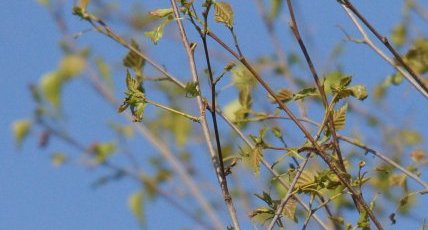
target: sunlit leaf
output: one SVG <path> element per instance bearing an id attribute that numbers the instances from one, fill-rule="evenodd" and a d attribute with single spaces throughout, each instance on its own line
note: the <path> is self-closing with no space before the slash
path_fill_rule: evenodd
<path id="1" fill-rule="evenodd" d="M 142 191 L 138 191 L 129 196 L 128 201 L 128 206 L 130 210 L 131 210 L 133 214 L 137 219 L 140 224 L 143 224 L 145 220 L 144 219 L 144 208 L 143 204 L 144 200 L 144 195 Z"/>
<path id="2" fill-rule="evenodd" d="M 335 111 L 334 110 L 333 116 L 333 120 L 334 126 L 336 130 L 342 130 L 345 126 L 346 119 L 346 115 L 348 107 L 348 105 L 347 103 L 344 105 L 339 109 Z"/>
<path id="3" fill-rule="evenodd" d="M 226 2 L 215 2 L 214 8 L 215 10 L 215 21 L 220 23 L 224 23 L 227 27 L 232 28 L 234 23 L 234 14 L 232 8 L 230 4 Z"/>
<path id="4" fill-rule="evenodd" d="M 260 171 L 260 164 L 263 158 L 263 150 L 261 146 L 256 146 L 250 153 L 250 165 L 252 169 L 252 171 L 256 174 L 254 175 L 259 175 Z"/>
<path id="5" fill-rule="evenodd" d="M 276 96 L 281 102 L 285 103 L 288 102 L 294 98 L 294 96 L 293 92 L 287 89 L 283 89 L 279 90 L 276 94 Z M 271 101 L 275 102 L 273 97 L 270 97 Z"/>
<path id="6" fill-rule="evenodd" d="M 79 0 L 79 4 L 78 5 L 81 9 L 86 10 L 88 3 L 89 5 L 90 0 Z"/>
<path id="7" fill-rule="evenodd" d="M 391 37 L 392 42 L 396 44 L 397 46 L 401 46 L 405 44 L 407 37 L 407 27 L 405 24 L 401 23 L 394 27 L 392 32 Z"/>
<path id="8" fill-rule="evenodd" d="M 85 60 L 82 56 L 78 55 L 68 55 L 62 59 L 59 65 L 58 72 L 60 74 L 65 78 L 70 78 L 78 75 L 81 74 L 84 69 L 86 65 L 86 61 Z"/>
<path id="9" fill-rule="evenodd" d="M 352 96 L 359 100 L 363 100 L 367 98 L 368 96 L 367 90 L 365 86 L 361 85 L 356 85 L 348 88 L 351 92 L 351 96 Z"/>
<path id="10" fill-rule="evenodd" d="M 144 35 L 152 40 L 152 42 L 156 45 L 158 42 L 163 36 L 164 29 L 167 24 L 172 20 L 168 19 L 165 19 L 159 24 L 160 25 L 156 27 L 151 31 L 145 32 Z"/>
<path id="11" fill-rule="evenodd" d="M 252 89 L 256 86 L 257 82 L 257 81 L 253 76 L 251 72 L 244 66 L 240 65 L 232 69 L 232 81 L 235 86 L 240 90 Z"/>
<path id="12" fill-rule="evenodd" d="M 188 82 L 185 87 L 186 95 L 186 97 L 195 97 L 199 95 L 198 84 L 197 82 Z"/>
<path id="13" fill-rule="evenodd" d="M 54 107 L 58 107 L 60 105 L 61 97 L 60 97 L 63 81 L 64 83 L 64 78 L 57 72 L 51 72 L 42 76 L 40 83 L 40 87 L 45 97 Z"/>
<path id="14" fill-rule="evenodd" d="M 283 210 L 282 214 L 286 217 L 296 222 L 297 220 L 295 214 L 296 214 L 297 204 L 296 200 L 292 197 L 287 201 L 287 202 L 283 209 Z"/>
<path id="15" fill-rule="evenodd" d="M 316 88 L 305 88 L 296 93 L 294 97 L 294 100 L 300 100 L 305 98 L 314 96 L 318 96 L 319 94 Z"/>
<path id="16" fill-rule="evenodd" d="M 23 120 L 18 120 L 12 123 L 12 131 L 16 142 L 18 147 L 19 147 L 23 144 L 22 143 L 24 140 L 28 135 L 32 125 L 32 123 L 30 120 L 26 119 L 21 119 Z"/>
<path id="17" fill-rule="evenodd" d="M 92 145 L 91 149 L 92 151 L 95 155 L 95 162 L 98 164 L 100 164 L 104 162 L 113 154 L 114 154 L 117 148 L 117 147 L 115 142 L 107 142 L 103 143 L 97 143 L 93 145 Z"/>
<path id="18" fill-rule="evenodd" d="M 403 130 L 398 134 L 400 135 L 400 139 L 404 141 L 405 144 L 412 145 L 418 144 L 422 142 L 422 136 L 418 132 L 410 130 Z"/>
<path id="19" fill-rule="evenodd" d="M 145 62 L 145 61 L 142 57 L 132 50 L 130 50 L 124 58 L 123 60 L 123 64 L 125 67 L 132 68 L 135 70 L 140 70 L 143 66 Z M 135 40 L 131 40 L 131 47 L 139 51 L 141 51 L 139 46 L 137 42 Z"/>
<path id="20" fill-rule="evenodd" d="M 412 45 L 412 46 L 404 57 L 404 61 L 413 69 L 418 72 L 422 74 L 428 72 L 428 39 L 424 38 L 418 38 Z"/>
<path id="21" fill-rule="evenodd" d="M 165 17 L 172 15 L 174 11 L 173 10 L 172 8 L 165 8 L 161 9 L 157 9 L 149 12 L 151 16 L 152 15 L 160 18 Z"/>

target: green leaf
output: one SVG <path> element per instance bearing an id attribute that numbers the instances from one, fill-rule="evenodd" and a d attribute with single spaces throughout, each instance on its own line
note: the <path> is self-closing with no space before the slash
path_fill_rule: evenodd
<path id="1" fill-rule="evenodd" d="M 195 97 L 199 95 L 198 84 L 197 82 L 188 82 L 185 87 L 186 97 L 190 97 L 191 98 Z"/>
<path id="2" fill-rule="evenodd" d="M 255 175 L 259 175 L 260 171 L 260 162 L 262 161 L 263 157 L 263 149 L 261 145 L 256 145 L 256 146 L 250 153 L 250 165 Z"/>
<path id="3" fill-rule="evenodd" d="M 283 209 L 283 212 L 282 212 L 284 216 L 296 222 L 297 222 L 297 219 L 295 214 L 296 212 L 297 207 L 297 203 L 295 199 L 292 196 L 287 202 Z"/>
<path id="4" fill-rule="evenodd" d="M 141 70 L 145 62 L 145 60 L 139 55 L 135 52 L 131 50 L 130 50 L 124 58 L 123 60 L 123 64 L 125 67 L 132 68 L 137 71 L 137 70 Z M 139 51 L 141 51 L 139 46 L 137 42 L 135 40 L 131 40 L 131 47 Z"/>
<path id="5" fill-rule="evenodd" d="M 220 23 L 224 23 L 227 27 L 232 28 L 234 23 L 234 14 L 232 8 L 230 4 L 226 2 L 215 2 L 214 8 L 215 10 L 215 21 Z"/>
<path id="6" fill-rule="evenodd" d="M 232 83 L 240 90 L 252 89 L 257 85 L 257 81 L 253 76 L 251 72 L 243 65 L 240 65 L 232 69 Z"/>
<path id="7" fill-rule="evenodd" d="M 419 38 L 413 43 L 411 48 L 407 53 L 404 58 L 404 61 L 413 69 L 417 72 L 423 74 L 427 72 L 428 72 L 428 39 L 424 38 Z"/>
<path id="8" fill-rule="evenodd" d="M 80 0 L 78 5 L 81 9 L 86 10 L 88 3 L 89 5 L 90 0 Z"/>
<path id="9" fill-rule="evenodd" d="M 28 135 L 32 125 L 32 123 L 30 120 L 26 119 L 21 119 L 23 120 L 18 120 L 12 123 L 12 131 L 17 145 L 19 148 L 22 144 L 22 143 L 24 140 Z"/>
<path id="10" fill-rule="evenodd" d="M 359 100 L 363 100 L 367 98 L 368 96 L 367 90 L 365 86 L 363 85 L 356 85 L 348 88 L 350 91 L 352 96 Z"/>
<path id="11" fill-rule="evenodd" d="M 396 44 L 398 46 L 402 46 L 405 44 L 407 36 L 407 27 L 405 24 L 401 23 L 394 27 L 392 32 L 391 37 L 392 42 Z"/>
<path id="12" fill-rule="evenodd" d="M 159 40 L 163 37 L 164 27 L 172 20 L 168 19 L 166 19 L 162 21 L 159 26 L 155 27 L 152 31 L 145 32 L 144 35 L 152 40 L 152 42 L 156 45 Z"/>
<path id="13" fill-rule="evenodd" d="M 80 55 L 76 55 L 72 54 L 74 55 L 68 55 L 64 57 L 61 61 L 59 65 L 58 72 L 60 74 L 66 79 L 76 76 L 81 74 L 84 69 L 86 65 L 86 62 L 84 58 Z"/>
<path id="14" fill-rule="evenodd" d="M 144 224 L 145 221 L 144 216 L 144 209 L 143 205 L 144 199 L 144 195 L 142 191 L 138 191 L 130 195 L 128 199 L 128 206 L 130 210 L 131 210 L 133 214 L 137 219 L 140 224 Z"/>
<path id="15" fill-rule="evenodd" d="M 278 18 L 280 12 L 282 8 L 283 2 L 283 0 L 271 0 L 271 12 L 269 16 L 269 20 L 272 22 L 277 18 Z"/>
<path id="16" fill-rule="evenodd" d="M 58 167 L 62 165 L 68 161 L 68 157 L 64 154 L 60 152 L 56 152 L 51 155 L 51 160 L 52 164 L 56 167 Z"/>
<path id="17" fill-rule="evenodd" d="M 288 102 L 294 98 L 294 96 L 293 92 L 287 89 L 280 89 L 276 94 L 276 96 L 280 101 L 284 103 Z M 271 99 L 273 103 L 276 103 L 273 97 L 270 96 L 270 100 Z"/>
<path id="18" fill-rule="evenodd" d="M 128 70 L 127 69 L 126 80 L 126 85 L 128 90 L 133 92 L 134 91 L 138 91 L 139 89 L 139 84 L 137 80 L 132 77 Z"/>
<path id="19" fill-rule="evenodd" d="M 405 144 L 410 145 L 415 145 L 421 143 L 423 139 L 421 135 L 418 132 L 410 130 L 402 130 L 399 134 L 401 140 L 403 140 Z"/>
<path id="20" fill-rule="evenodd" d="M 149 11 L 150 15 L 161 18 L 166 17 L 172 15 L 174 11 L 173 10 L 172 8 L 164 8 L 162 9 L 157 9 L 153 11 Z"/>
<path id="21" fill-rule="evenodd" d="M 337 71 L 334 71 L 327 73 L 324 78 L 323 81 L 324 88 L 327 94 L 331 94 L 332 92 L 332 86 L 335 85 L 339 84 L 340 80 L 344 78 L 346 76 L 343 72 Z"/>
<path id="22" fill-rule="evenodd" d="M 295 101 L 303 99 L 307 97 L 316 96 L 318 96 L 319 95 L 317 89 L 315 88 L 306 88 L 299 91 L 299 92 L 294 95 L 294 99 Z"/>
<path id="23" fill-rule="evenodd" d="M 107 142 L 103 143 L 97 143 L 93 145 L 91 149 L 92 151 L 95 155 L 95 163 L 99 164 L 103 163 L 116 151 L 117 147 L 115 142 Z"/>
<path id="24" fill-rule="evenodd" d="M 40 85 L 41 90 L 43 93 L 48 102 L 55 107 L 59 107 L 59 106 L 61 102 L 61 98 L 60 96 L 62 87 L 64 80 L 62 76 L 55 71 L 56 72 L 51 72 L 46 74 L 41 78 Z"/>
<path id="25" fill-rule="evenodd" d="M 344 105 L 339 109 L 333 112 L 333 120 L 334 126 L 337 131 L 342 130 L 345 126 L 346 119 L 346 115 L 348 107 L 348 105 L 347 103 Z"/>

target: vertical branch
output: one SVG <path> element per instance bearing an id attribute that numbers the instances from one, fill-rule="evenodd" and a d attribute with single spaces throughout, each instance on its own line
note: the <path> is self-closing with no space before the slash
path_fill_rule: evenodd
<path id="1" fill-rule="evenodd" d="M 227 182 L 219 162 L 216 155 L 215 150 L 212 144 L 209 130 L 208 125 L 205 114 L 206 104 L 203 100 L 200 92 L 197 97 L 198 105 L 201 116 L 200 122 L 202 127 L 204 137 L 217 175 L 218 180 L 220 184 L 223 196 L 227 206 L 229 214 L 232 220 L 233 225 L 236 230 L 240 229 L 239 223 L 237 217 L 236 211 L 233 205 L 232 198 L 228 190 Z M 177 4 L 175 0 L 170 0 L 171 5 L 173 9 L 175 18 L 180 32 L 182 42 L 185 49 L 190 67 L 191 72 L 193 81 L 199 85 L 199 91 L 201 90 L 197 73 L 193 50 L 191 48 L 187 38 L 186 32 L 183 26 Z"/>

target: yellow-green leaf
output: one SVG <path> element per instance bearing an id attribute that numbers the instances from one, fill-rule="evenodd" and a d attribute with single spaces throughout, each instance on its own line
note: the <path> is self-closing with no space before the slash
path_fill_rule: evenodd
<path id="1" fill-rule="evenodd" d="M 363 100 L 367 98 L 368 96 L 367 90 L 365 86 L 361 85 L 356 85 L 351 87 L 350 87 L 346 90 L 350 90 L 352 96 L 358 99 L 359 100 Z"/>
<path id="2" fill-rule="evenodd" d="M 115 152 L 117 147 L 115 142 L 108 142 L 104 143 L 99 143 L 95 144 L 92 146 L 92 150 L 95 154 L 95 162 L 99 164 L 104 162 Z"/>
<path id="3" fill-rule="evenodd" d="M 150 15 L 162 18 L 163 17 L 165 17 L 173 14 L 173 9 L 171 8 L 164 8 L 162 9 L 158 9 L 151 11 L 150 10 Z"/>
<path id="4" fill-rule="evenodd" d="M 150 38 L 155 45 L 156 45 L 159 40 L 163 37 L 164 27 L 171 21 L 170 19 L 166 19 L 158 26 L 151 31 L 145 32 L 144 35 Z"/>
<path id="5" fill-rule="evenodd" d="M 348 107 L 348 105 L 347 103 L 344 105 L 339 109 L 333 112 L 333 120 L 334 126 L 336 130 L 342 130 L 345 126 L 346 119 L 346 115 Z"/>
<path id="6" fill-rule="evenodd" d="M 260 171 L 260 162 L 262 161 L 263 157 L 263 150 L 261 146 L 256 146 L 250 153 L 250 165 L 253 171 L 256 175 L 259 175 Z"/>
<path id="7" fill-rule="evenodd" d="M 49 103 L 50 102 L 54 107 L 58 107 L 60 104 L 60 99 L 61 101 L 60 95 L 62 86 L 64 79 L 58 72 L 54 71 L 56 72 L 51 72 L 46 74 L 41 78 L 40 87 L 43 94 Z"/>
<path id="8" fill-rule="evenodd" d="M 394 27 L 391 35 L 391 39 L 393 43 L 394 43 L 398 46 L 402 46 L 406 42 L 407 32 L 407 27 L 405 24 L 401 23 Z"/>
<path id="9" fill-rule="evenodd" d="M 257 81 L 253 76 L 251 72 L 244 66 L 240 65 L 232 69 L 232 81 L 235 86 L 240 90 L 242 90 L 251 89 L 255 87 L 257 83 Z"/>
<path id="10" fill-rule="evenodd" d="M 123 63 L 125 67 L 132 68 L 135 70 L 139 70 L 143 67 L 145 60 L 135 52 L 131 50 L 127 53 L 127 54 L 123 60 Z M 133 40 L 131 42 L 131 47 L 132 47 L 136 50 L 141 51 L 139 46 L 137 42 Z"/>
<path id="11" fill-rule="evenodd" d="M 68 78 L 76 76 L 80 74 L 84 69 L 86 65 L 86 61 L 85 60 L 82 56 L 78 55 L 68 55 L 62 59 L 59 65 L 59 67 L 58 72 L 66 78 Z"/>
<path id="12" fill-rule="evenodd" d="M 230 4 L 226 2 L 215 2 L 214 8 L 215 10 L 215 21 L 220 23 L 224 23 L 227 27 L 232 28 L 234 23 L 234 14 L 232 8 Z"/>
<path id="13" fill-rule="evenodd" d="M 15 140 L 17 144 L 17 146 L 21 146 L 21 145 L 23 141 L 28 135 L 32 125 L 32 123 L 30 120 L 26 119 L 21 119 L 23 120 L 18 120 L 13 123 L 12 126 L 12 131 L 14 135 Z"/>
<path id="14" fill-rule="evenodd" d="M 86 10 L 88 3 L 89 5 L 90 0 L 80 0 L 79 3 L 79 7 L 82 9 Z"/>
<path id="15" fill-rule="evenodd" d="M 64 164 L 68 159 L 68 158 L 65 154 L 58 152 L 56 152 L 51 155 L 51 160 L 52 164 L 56 167 L 58 167 Z"/>
<path id="16" fill-rule="evenodd" d="M 296 217 L 295 215 L 297 207 L 297 203 L 295 199 L 292 196 L 287 202 L 283 209 L 283 212 L 282 212 L 284 216 L 292 220 L 296 221 Z"/>
<path id="17" fill-rule="evenodd" d="M 142 191 L 138 191 L 130 195 L 128 199 L 128 206 L 129 208 L 132 212 L 135 217 L 136 217 L 140 224 L 143 224 L 144 222 L 144 210 L 143 205 L 144 199 L 144 195 Z"/>
<path id="18" fill-rule="evenodd" d="M 287 89 L 281 89 L 276 93 L 276 97 L 281 101 L 284 103 L 285 103 L 293 99 L 294 96 L 293 92 Z M 270 100 L 271 99 L 274 104 L 275 102 L 274 98 L 270 96 Z"/>

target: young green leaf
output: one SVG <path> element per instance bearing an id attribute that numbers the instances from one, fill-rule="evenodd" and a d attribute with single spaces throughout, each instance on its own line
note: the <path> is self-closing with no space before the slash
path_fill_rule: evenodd
<path id="1" fill-rule="evenodd" d="M 64 80 L 64 79 L 56 70 L 55 72 L 51 72 L 46 74 L 41 78 L 40 84 L 41 92 L 42 90 L 44 96 L 50 104 L 51 104 L 55 107 L 59 107 L 61 101 L 61 97 L 60 96 L 62 87 Z"/>
<path id="2" fill-rule="evenodd" d="M 250 165 L 252 169 L 255 174 L 255 175 L 259 175 L 260 171 L 260 162 L 262 161 L 263 157 L 263 149 L 261 145 L 257 145 L 250 153 Z"/>
<path id="3" fill-rule="evenodd" d="M 18 120 L 13 123 L 12 126 L 12 131 L 16 142 L 18 147 L 20 147 L 21 146 L 23 141 L 28 135 L 32 125 L 32 123 L 30 120 L 26 119 L 21 119 L 23 120 Z"/>
<path id="4" fill-rule="evenodd" d="M 295 101 L 303 99 L 307 97 L 316 96 L 318 96 L 319 95 L 317 89 L 315 88 L 306 88 L 299 91 L 299 92 L 294 95 L 294 99 Z"/>
<path id="5" fill-rule="evenodd" d="M 346 115 L 348 107 L 348 105 L 347 103 L 344 105 L 339 109 L 333 112 L 333 120 L 334 126 L 337 131 L 342 130 L 345 126 L 346 119 Z"/>
<path id="6" fill-rule="evenodd" d="M 140 224 L 144 224 L 144 210 L 143 205 L 144 199 L 144 195 L 142 191 L 138 191 L 129 196 L 128 201 L 128 206 L 130 210 L 131 210 L 133 214 L 137 219 Z"/>
<path id="7" fill-rule="evenodd" d="M 174 11 L 173 10 L 172 8 L 164 8 L 162 9 L 157 9 L 153 11 L 149 11 L 150 15 L 161 18 L 166 17 L 172 15 Z"/>
<path id="8" fill-rule="evenodd" d="M 131 50 L 130 50 L 124 58 L 123 60 L 123 64 L 125 67 L 132 68 L 136 71 L 141 69 L 143 66 L 145 62 L 145 60 L 139 55 L 135 52 Z M 141 51 L 139 46 L 137 42 L 135 40 L 131 40 L 131 47 L 139 51 Z"/>
<path id="9" fill-rule="evenodd" d="M 224 23 L 227 27 L 232 28 L 234 23 L 234 14 L 232 8 L 230 4 L 226 2 L 215 2 L 214 8 L 215 10 L 215 21 L 220 23 Z"/>
<path id="10" fill-rule="evenodd" d="M 159 24 L 160 25 L 156 27 L 151 31 L 145 32 L 144 34 L 145 36 L 150 38 L 155 45 L 157 44 L 157 43 L 163 36 L 164 29 L 167 24 L 172 20 L 168 18 L 164 20 Z"/>
<path id="11" fill-rule="evenodd" d="M 82 73 L 86 65 L 86 62 L 84 58 L 80 55 L 68 55 L 62 59 L 59 65 L 58 72 L 61 75 L 66 79 L 76 76 Z"/>

